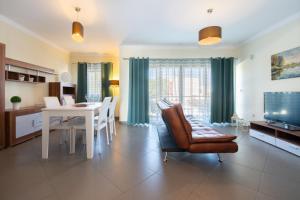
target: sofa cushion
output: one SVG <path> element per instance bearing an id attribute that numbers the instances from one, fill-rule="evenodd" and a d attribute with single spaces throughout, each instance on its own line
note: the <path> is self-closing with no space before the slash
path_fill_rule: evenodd
<path id="1" fill-rule="evenodd" d="M 166 125 L 171 132 L 179 148 L 186 149 L 188 149 L 190 144 L 188 137 L 188 136 L 182 123 L 175 107 L 170 107 L 172 108 L 163 109 L 162 112 L 162 118 L 163 118 Z"/>
<path id="2" fill-rule="evenodd" d="M 204 127 L 200 128 L 198 130 L 192 131 L 192 143 L 206 143 L 208 142 L 215 143 L 230 142 L 237 138 L 236 137 L 235 135 L 225 134 L 219 132 L 209 127 Z"/>

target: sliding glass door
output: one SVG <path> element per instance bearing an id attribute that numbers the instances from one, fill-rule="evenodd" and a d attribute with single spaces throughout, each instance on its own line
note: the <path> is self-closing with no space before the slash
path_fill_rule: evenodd
<path id="1" fill-rule="evenodd" d="M 99 63 L 88 63 L 87 66 L 87 93 L 86 97 L 88 101 L 92 101 L 96 102 L 100 101 L 101 97 L 101 64 Z"/>
<path id="2" fill-rule="evenodd" d="M 175 103 L 182 103 L 186 115 L 191 115 L 203 121 L 209 121 L 210 117 L 210 61 L 207 59 L 150 59 L 149 82 L 150 119 L 155 120 L 159 117 L 159 113 L 156 102 L 163 98 L 165 98 Z"/>

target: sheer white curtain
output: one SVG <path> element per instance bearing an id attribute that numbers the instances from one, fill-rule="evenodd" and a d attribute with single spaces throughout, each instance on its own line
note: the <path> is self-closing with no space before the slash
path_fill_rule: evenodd
<path id="1" fill-rule="evenodd" d="M 87 93 L 87 97 L 86 97 L 88 101 L 99 101 L 101 98 L 101 64 L 99 63 L 88 63 L 87 66 L 87 89 L 88 87 Z"/>
<path id="2" fill-rule="evenodd" d="M 150 119 L 156 120 L 159 115 L 158 109 L 156 105 L 156 102 L 163 98 L 165 98 L 175 103 L 182 103 L 186 115 L 191 115 L 203 121 L 208 122 L 210 118 L 210 59 L 150 59 L 149 82 L 149 91 Z"/>

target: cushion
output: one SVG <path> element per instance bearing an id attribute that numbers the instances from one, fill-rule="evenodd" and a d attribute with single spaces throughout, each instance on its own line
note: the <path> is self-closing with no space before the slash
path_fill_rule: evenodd
<path id="1" fill-rule="evenodd" d="M 180 118 L 178 115 L 175 107 L 170 107 L 172 108 L 163 109 L 162 112 L 162 118 L 163 118 L 166 125 L 171 132 L 179 148 L 186 149 L 188 149 L 190 144 L 187 134 L 183 125 L 181 122 Z"/>
<path id="2" fill-rule="evenodd" d="M 232 142 L 236 137 L 235 135 L 225 134 L 219 132 L 209 127 L 202 127 L 204 128 L 194 131 L 192 131 L 192 143 L 206 143 L 208 142 L 213 143 Z"/>

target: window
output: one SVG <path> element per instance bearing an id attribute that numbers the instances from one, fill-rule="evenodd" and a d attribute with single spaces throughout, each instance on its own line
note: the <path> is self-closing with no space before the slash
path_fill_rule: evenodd
<path id="1" fill-rule="evenodd" d="M 150 59 L 149 80 L 149 89 L 150 119 L 155 120 L 159 115 L 158 109 L 156 103 L 159 99 L 165 98 L 175 103 L 182 103 L 184 111 L 186 115 L 191 115 L 203 121 L 208 122 L 210 118 L 210 63 L 209 59 Z"/>
<path id="2" fill-rule="evenodd" d="M 98 99 L 100 100 L 101 96 L 101 64 L 99 63 L 90 63 L 88 64 L 87 65 L 87 86 L 88 90 L 87 93 L 87 98 L 91 99 L 95 101 Z"/>

